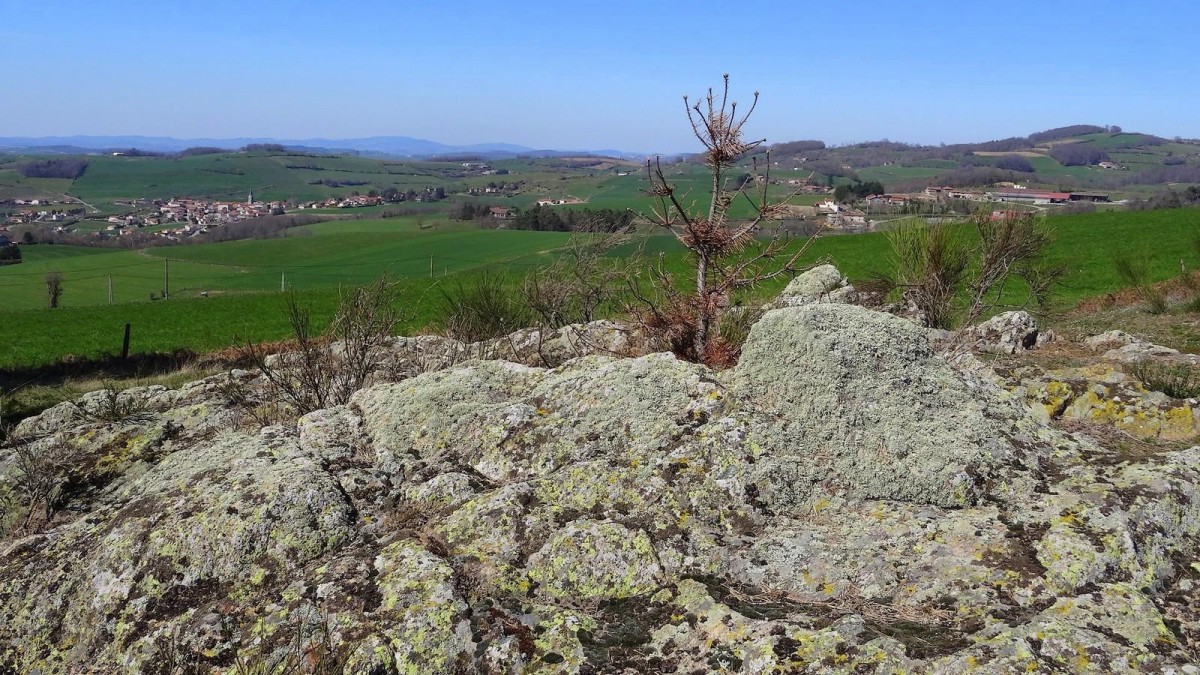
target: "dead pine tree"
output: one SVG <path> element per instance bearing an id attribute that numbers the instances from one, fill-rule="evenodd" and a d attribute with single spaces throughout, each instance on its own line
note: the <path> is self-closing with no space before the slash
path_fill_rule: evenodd
<path id="1" fill-rule="evenodd" d="M 653 200 L 650 214 L 641 214 L 654 225 L 670 231 L 688 250 L 695 272 L 694 289 L 679 283 L 661 264 L 652 271 L 653 289 L 632 288 L 638 302 L 634 311 L 650 334 L 660 336 L 681 359 L 717 366 L 731 365 L 738 357 L 739 346 L 728 343 L 719 336 L 718 322 L 731 305 L 731 298 L 738 291 L 784 275 L 793 275 L 799 271 L 799 262 L 815 237 L 798 244 L 779 227 L 766 236 L 764 225 L 781 213 L 789 198 L 772 202 L 768 196 L 770 156 L 768 151 L 762 161 L 751 155 L 766 139 L 746 141 L 742 130 L 756 107 L 759 95 L 756 91 L 749 107 L 740 114 L 737 103 L 729 100 L 729 77 L 726 73 L 720 93 L 710 88 L 703 100 L 694 103 L 684 96 L 685 109 L 695 137 L 705 146 L 702 156 L 711 177 L 711 197 L 706 206 L 687 200 L 666 177 L 659 157 L 647 161 L 648 194 Z M 731 179 L 737 164 L 752 156 L 752 177 L 733 186 Z M 749 218 L 734 221 L 729 214 L 735 203 L 743 200 L 751 207 Z"/>

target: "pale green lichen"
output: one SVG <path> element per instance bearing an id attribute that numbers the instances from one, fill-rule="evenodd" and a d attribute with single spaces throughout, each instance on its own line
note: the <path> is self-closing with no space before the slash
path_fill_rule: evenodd
<path id="1" fill-rule="evenodd" d="M 556 532 L 542 548 L 529 559 L 528 576 L 539 585 L 539 589 L 553 597 L 592 599 L 618 599 L 649 593 L 662 585 L 661 570 L 649 539 L 644 532 L 635 532 L 614 523 L 577 521 Z"/>

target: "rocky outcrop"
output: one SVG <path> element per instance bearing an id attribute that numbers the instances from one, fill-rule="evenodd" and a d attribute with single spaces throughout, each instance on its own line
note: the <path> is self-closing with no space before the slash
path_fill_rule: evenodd
<path id="1" fill-rule="evenodd" d="M 823 264 L 806 271 L 791 281 L 774 301 L 767 306 L 768 310 L 789 307 L 793 307 L 822 302 L 843 303 L 853 302 L 856 297 L 856 290 L 841 273 L 837 268 L 829 264 Z"/>
<path id="2" fill-rule="evenodd" d="M 1151 390 L 1129 374 L 1108 364 L 1099 363 L 1085 366 L 1044 370 L 1029 368 L 1010 374 L 1011 389 L 1028 400 L 1036 414 L 1048 420 L 1062 419 L 1109 425 L 1140 439 L 1175 441 L 1191 439 L 1200 434 L 1200 409 L 1194 400 L 1172 398 L 1164 393 Z"/>
<path id="3" fill-rule="evenodd" d="M 0 451 L 9 524 L 22 513 L 23 458 L 68 444 L 78 467 L 62 475 L 56 513 L 37 533 L 12 536 L 0 550 L 0 672 L 168 672 L 187 666 L 229 672 L 238 659 L 273 663 L 334 653 L 348 673 L 556 672 L 1176 672 L 1197 655 L 1196 541 L 1200 531 L 1200 447 L 1133 458 L 1054 429 L 981 363 L 967 356 L 950 363 L 934 354 L 925 331 L 905 320 L 847 304 L 816 302 L 770 311 L 754 326 L 738 367 L 720 374 L 662 353 L 624 359 L 596 351 L 550 368 L 498 360 L 459 360 L 454 345 L 433 339 L 397 340 L 397 379 L 358 391 L 349 403 L 266 429 L 239 427 L 230 381 L 254 386 L 253 372 L 214 378 L 177 390 L 141 390 L 125 394 L 134 404 L 113 407 L 101 396 L 51 410 L 21 425 L 21 446 Z"/>
<path id="4" fill-rule="evenodd" d="M 1168 363 L 1192 366 L 1200 366 L 1200 356 L 1192 354 L 1184 354 L 1175 349 L 1154 344 L 1144 339 L 1119 330 L 1113 330 L 1086 338 L 1083 343 L 1094 351 L 1103 352 L 1103 358 L 1110 361 L 1128 364 L 1151 360 Z"/>
<path id="5" fill-rule="evenodd" d="M 999 314 L 965 330 L 965 336 L 975 351 L 1000 354 L 1015 354 L 1032 349 L 1045 343 L 1053 336 L 1041 332 L 1036 319 L 1025 311 L 1010 311 Z"/>

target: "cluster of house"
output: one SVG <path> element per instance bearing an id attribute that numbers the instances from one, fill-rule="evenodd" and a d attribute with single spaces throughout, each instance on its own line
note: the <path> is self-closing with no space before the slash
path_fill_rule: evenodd
<path id="1" fill-rule="evenodd" d="M 384 203 L 383 198 L 378 196 L 354 195 L 343 197 L 330 197 L 324 200 L 313 201 L 297 205 L 297 209 L 342 208 L 356 208 L 372 206 L 376 206 Z"/>
<path id="2" fill-rule="evenodd" d="M 926 188 L 923 194 L 925 198 L 942 199 L 959 199 L 975 201 L 1014 202 L 1045 205 L 1052 204 L 1063 204 L 1071 202 L 1108 202 L 1110 199 L 1108 194 L 1096 192 L 1069 192 L 1031 189 L 1015 184 L 1010 186 L 991 188 L 983 190 L 973 190 L 958 188 L 933 186 Z"/>
<path id="3" fill-rule="evenodd" d="M 486 186 L 480 187 L 471 187 L 467 189 L 467 194 L 475 196 L 492 195 L 513 196 L 519 193 L 521 189 L 522 183 L 517 183 L 489 182 Z"/>
<path id="4" fill-rule="evenodd" d="M 28 209 L 24 209 L 19 212 L 12 214 L 7 218 L 7 222 L 11 224 L 23 224 L 39 222 L 61 222 L 67 220 L 71 214 L 70 212 L 57 209 L 44 209 L 40 210 Z"/>
<path id="5" fill-rule="evenodd" d="M 158 227 L 175 223 L 180 226 L 158 231 L 157 235 L 173 239 L 195 236 L 206 233 L 210 228 L 237 221 L 284 213 L 285 203 L 280 201 L 258 202 L 251 193 L 246 202 L 225 202 L 186 198 L 154 201 L 149 204 L 158 210 L 142 214 L 107 217 L 106 232 L 127 237 L 143 227 Z"/>
<path id="6" fill-rule="evenodd" d="M 479 162 L 463 162 L 462 165 L 467 174 L 482 175 L 504 175 L 510 172 L 505 169 L 494 169 L 485 163 Z"/>
<path id="7" fill-rule="evenodd" d="M 545 198 L 537 200 L 537 206 L 548 206 L 571 205 L 585 204 L 586 201 L 573 197 L 554 198 Z"/>
<path id="8" fill-rule="evenodd" d="M 861 210 L 849 208 L 830 199 L 828 199 L 818 205 L 818 213 L 824 216 L 827 226 L 832 228 L 851 229 L 868 225 L 866 214 Z"/>
<path id="9" fill-rule="evenodd" d="M 15 212 L 11 212 L 4 221 L 10 224 L 22 224 L 38 222 L 59 222 L 67 220 L 71 215 L 82 212 L 77 202 L 54 201 L 45 199 L 9 199 L 0 201 L 0 207 L 9 206 L 27 207 Z"/>
<path id="10" fill-rule="evenodd" d="M 6 200 L 0 200 L 0 206 L 12 205 L 21 206 L 35 206 L 50 205 L 52 202 L 48 200 L 36 199 L 31 199 L 27 200 L 23 199 L 8 199 Z"/>
<path id="11" fill-rule="evenodd" d="M 774 181 L 788 186 L 801 193 L 808 194 L 828 194 L 833 192 L 833 188 L 817 184 L 812 182 L 811 177 L 807 179 L 788 179 L 785 181 Z"/>

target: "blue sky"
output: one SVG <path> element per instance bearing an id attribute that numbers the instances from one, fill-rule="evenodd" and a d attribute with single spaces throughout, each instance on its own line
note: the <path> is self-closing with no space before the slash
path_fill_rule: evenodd
<path id="1" fill-rule="evenodd" d="M 141 134 L 186 137 L 266 136 L 284 138 L 406 135 L 455 144 L 507 142 L 543 148 L 606 148 L 665 152 L 695 149 L 679 97 L 700 94 L 729 72 L 735 99 L 747 101 L 757 89 L 762 99 L 747 132 L 774 142 L 813 138 L 838 143 L 883 139 L 928 143 L 988 140 L 1074 123 L 1107 124 L 1169 136 L 1200 137 L 1200 44 L 1194 38 L 1200 3 L 1059 0 L 1051 2 L 835 2 L 670 0 L 377 2 L 0 0 L 0 63 L 5 95 L 0 111 L 0 136 Z"/>

